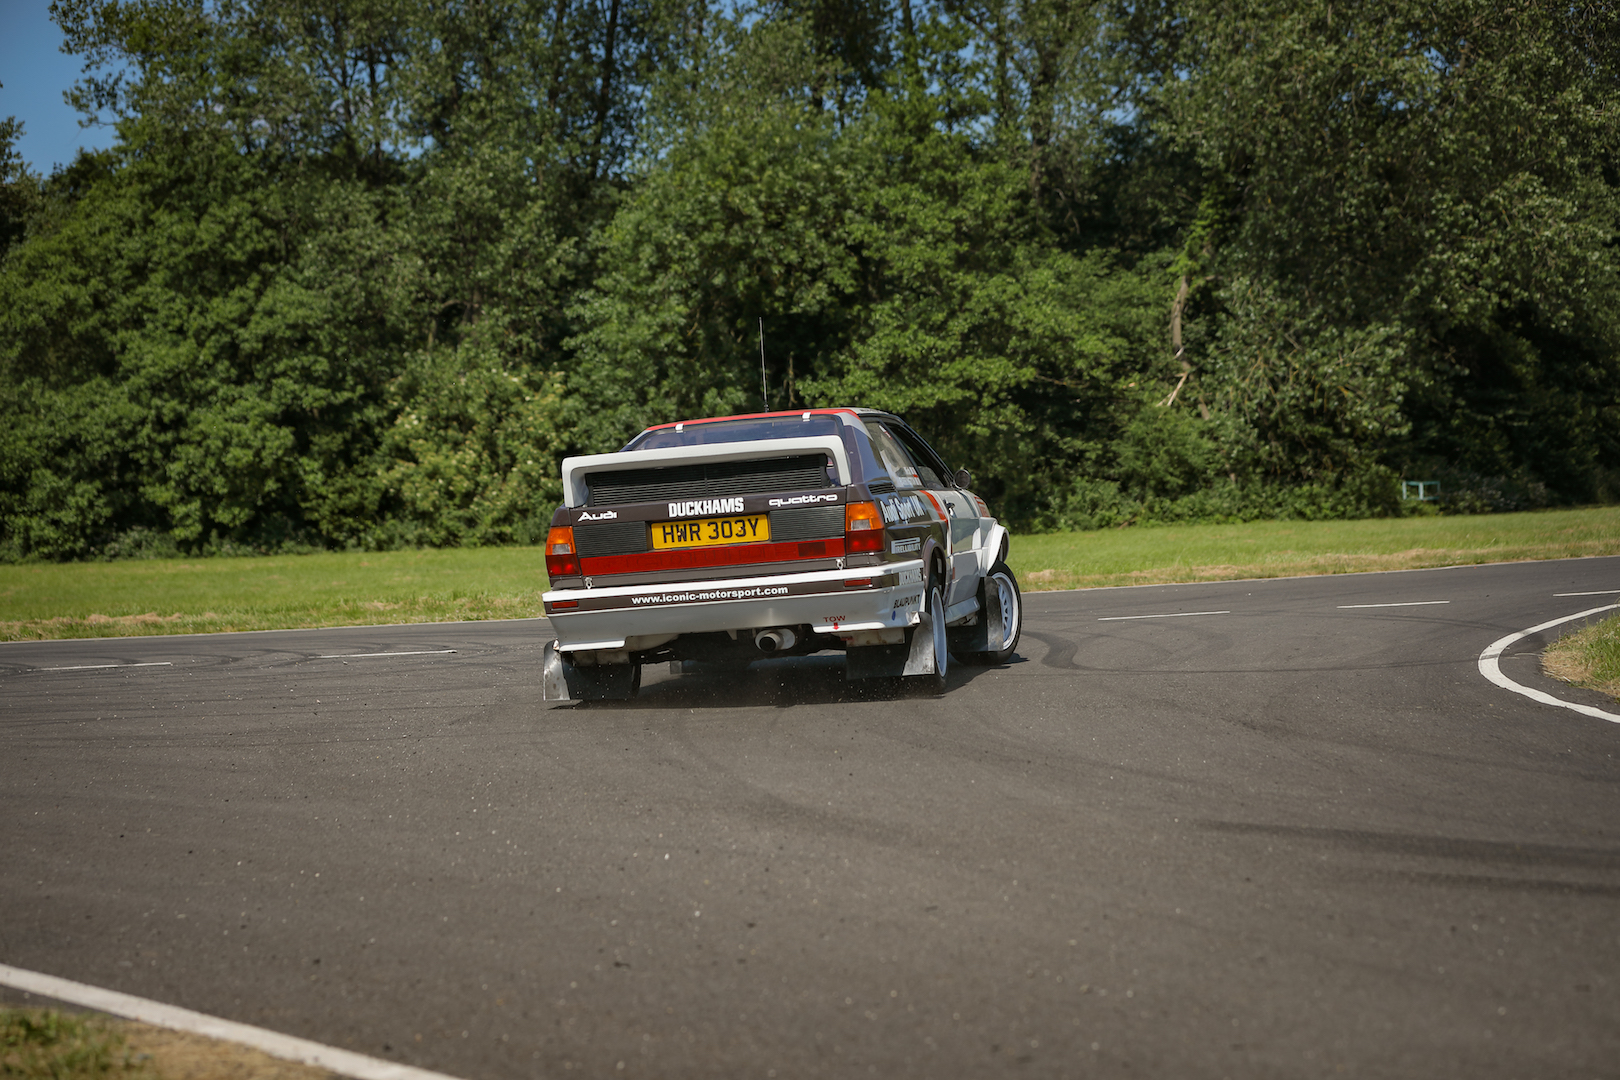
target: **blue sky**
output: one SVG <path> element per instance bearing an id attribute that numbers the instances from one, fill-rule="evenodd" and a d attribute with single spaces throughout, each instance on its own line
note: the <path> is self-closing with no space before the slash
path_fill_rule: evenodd
<path id="1" fill-rule="evenodd" d="M 48 0 L 0 0 L 0 101 L 0 117 L 14 115 L 25 124 L 25 132 L 17 147 L 23 157 L 36 171 L 48 174 L 54 165 L 71 163 L 79 147 L 106 148 L 115 140 L 111 127 L 80 129 L 77 123 L 79 115 L 64 102 L 61 95 L 80 77 L 81 61 L 60 52 L 61 32 L 49 19 Z"/>

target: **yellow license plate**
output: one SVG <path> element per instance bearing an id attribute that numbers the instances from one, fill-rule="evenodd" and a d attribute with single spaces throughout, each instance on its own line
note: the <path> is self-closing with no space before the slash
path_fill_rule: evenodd
<path id="1" fill-rule="evenodd" d="M 653 549 L 664 549 L 762 542 L 770 540 L 768 515 L 748 515 L 651 524 L 651 539 Z"/>

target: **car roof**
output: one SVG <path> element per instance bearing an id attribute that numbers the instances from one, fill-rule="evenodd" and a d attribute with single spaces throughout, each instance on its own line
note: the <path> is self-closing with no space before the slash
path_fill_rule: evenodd
<path id="1" fill-rule="evenodd" d="M 894 415 L 883 411 L 862 407 L 839 407 L 833 408 L 798 409 L 768 412 L 763 412 L 691 419 L 650 426 L 643 431 L 650 432 L 687 425 L 744 419 L 756 419 L 818 415 L 852 414 L 858 416 L 883 416 Z"/>

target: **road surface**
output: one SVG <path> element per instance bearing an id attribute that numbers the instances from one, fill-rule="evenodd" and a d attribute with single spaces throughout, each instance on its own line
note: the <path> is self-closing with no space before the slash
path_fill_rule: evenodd
<path id="1" fill-rule="evenodd" d="M 841 657 L 762 662 L 743 676 L 647 674 L 639 700 L 581 707 L 539 701 L 543 620 L 0 645 L 0 961 L 475 1080 L 528 1077 L 1165 1076 L 1587 1077 L 1620 1075 L 1620 725 L 1526 700 L 1483 679 L 1478 655 L 1502 635 L 1620 599 L 1620 558 L 1364 575 L 1030 594 L 1020 656 L 1004 669 L 953 669 L 945 697 L 887 699 L 841 680 Z M 1620 707 L 1538 675 L 1540 633 L 1508 649 L 1502 672 L 1572 701 Z"/>

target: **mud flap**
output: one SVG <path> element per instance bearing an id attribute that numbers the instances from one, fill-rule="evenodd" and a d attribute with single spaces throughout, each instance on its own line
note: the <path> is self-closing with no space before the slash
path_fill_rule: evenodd
<path id="1" fill-rule="evenodd" d="M 544 646 L 542 654 L 542 701 L 628 700 L 635 697 L 639 687 L 639 666 L 634 664 L 618 664 L 587 668 L 578 667 L 566 661 L 555 640 Z"/>
<path id="2" fill-rule="evenodd" d="M 937 670 L 935 656 L 933 618 L 925 606 L 922 619 L 912 634 L 909 651 L 902 674 L 906 676 L 926 675 L 935 674 Z"/>
<path id="3" fill-rule="evenodd" d="M 560 701 L 574 699 L 567 675 L 572 671 L 571 665 L 565 665 L 555 640 L 545 645 L 542 652 L 542 700 L 547 701 Z"/>

